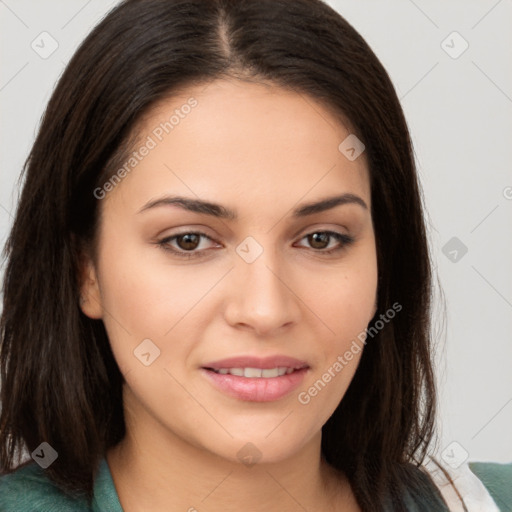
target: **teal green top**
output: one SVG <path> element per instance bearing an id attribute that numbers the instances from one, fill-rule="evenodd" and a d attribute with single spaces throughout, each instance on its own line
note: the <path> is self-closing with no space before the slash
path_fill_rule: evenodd
<path id="1" fill-rule="evenodd" d="M 42 469 L 34 462 L 23 466 L 13 472 L 0 478 L 0 512 L 123 512 L 107 462 L 102 458 L 94 486 L 94 495 L 91 507 L 85 500 L 74 500 L 68 497 L 49 480 Z M 512 463 L 508 464 L 486 463 L 477 462 L 469 464 L 470 469 L 482 482 L 502 512 L 512 512 Z"/>
<path id="2" fill-rule="evenodd" d="M 481 481 L 486 488 L 498 507 L 503 512 L 512 512 L 512 463 L 506 464 L 479 462 L 468 463 L 471 470 Z"/>
<path id="3" fill-rule="evenodd" d="M 91 507 L 85 500 L 74 500 L 66 495 L 51 481 L 47 478 L 42 468 L 34 462 L 21 467 L 14 472 L 0 478 L 0 512 L 123 512 L 106 459 L 102 459 L 94 485 L 94 495 Z"/>

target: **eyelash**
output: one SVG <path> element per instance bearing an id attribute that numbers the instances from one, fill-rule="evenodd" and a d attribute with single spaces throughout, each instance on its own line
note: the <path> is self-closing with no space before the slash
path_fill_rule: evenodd
<path id="1" fill-rule="evenodd" d="M 159 240 L 155 244 L 165 251 L 172 253 L 174 255 L 187 259 L 195 258 L 203 256 L 202 251 L 186 251 L 173 249 L 169 246 L 169 242 L 173 241 L 179 237 L 186 235 L 194 235 L 201 236 L 209 240 L 213 241 L 211 237 L 201 232 L 189 232 L 184 232 Z M 334 253 L 341 252 L 354 242 L 354 238 L 348 235 L 332 231 L 314 231 L 303 236 L 301 240 L 313 234 L 326 234 L 340 242 L 342 245 L 328 250 L 314 249 L 312 250 L 323 255 L 330 255 Z"/>

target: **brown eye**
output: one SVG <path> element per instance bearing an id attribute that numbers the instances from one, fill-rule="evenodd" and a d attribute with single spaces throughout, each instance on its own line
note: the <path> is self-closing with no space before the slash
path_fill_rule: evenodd
<path id="1" fill-rule="evenodd" d="M 179 235 L 175 237 L 176 243 L 180 249 L 187 250 L 192 250 L 196 249 L 200 242 L 201 236 L 197 234 L 193 233 L 186 233 L 188 234 Z"/>
<path id="2" fill-rule="evenodd" d="M 324 249 L 327 247 L 332 236 L 325 232 L 321 232 L 317 233 L 313 233 L 307 236 L 308 240 L 312 248 L 319 249 Z"/>
<path id="3" fill-rule="evenodd" d="M 157 245 L 168 252 L 179 257 L 190 258 L 202 257 L 208 249 L 203 247 L 201 251 L 198 247 L 201 246 L 201 241 L 207 241 L 214 242 L 209 236 L 204 233 L 198 232 L 185 232 L 171 236 L 170 236 L 158 241 Z"/>
<path id="4" fill-rule="evenodd" d="M 316 231 L 318 232 L 313 232 L 306 235 L 301 238 L 306 240 L 309 247 L 319 254 L 324 255 L 328 255 L 343 251 L 354 242 L 354 238 L 346 234 L 339 233 L 332 231 Z M 334 246 L 330 246 L 331 241 L 335 242 Z"/>

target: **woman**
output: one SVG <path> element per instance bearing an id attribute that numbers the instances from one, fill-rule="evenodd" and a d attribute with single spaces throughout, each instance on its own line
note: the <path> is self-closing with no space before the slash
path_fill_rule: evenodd
<path id="1" fill-rule="evenodd" d="M 8 244 L 1 340 L 2 396 L 0 458 L 5 476 L 0 479 L 0 510 L 199 510 L 429 510 L 449 510 L 439 489 L 421 467 L 434 434 L 435 402 L 429 327 L 431 271 L 418 183 L 406 121 L 388 75 L 361 36 L 333 10 L 320 1 L 213 1 L 125 0 L 98 25 L 79 48 L 55 89 L 27 164 L 23 191 Z M 18 455 L 26 447 L 33 460 L 20 468 Z"/>

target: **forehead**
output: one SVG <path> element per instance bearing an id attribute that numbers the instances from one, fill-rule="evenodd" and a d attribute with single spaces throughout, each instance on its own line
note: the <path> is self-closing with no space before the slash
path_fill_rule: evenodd
<path id="1" fill-rule="evenodd" d="M 160 102 L 144 115 L 137 127 L 138 140 L 133 149 L 136 153 L 145 146 L 144 157 L 133 158 L 126 177 L 111 195 L 124 197 L 128 201 L 144 201 L 167 192 L 180 193 L 204 198 L 223 197 L 227 200 L 243 197 L 245 206 L 276 207 L 276 200 L 292 203 L 334 193 L 358 193 L 370 205 L 369 177 L 364 153 L 351 162 L 338 147 L 350 134 L 350 127 L 331 111 L 310 96 L 271 85 L 230 80 L 217 80 L 208 84 L 192 86 Z"/>

